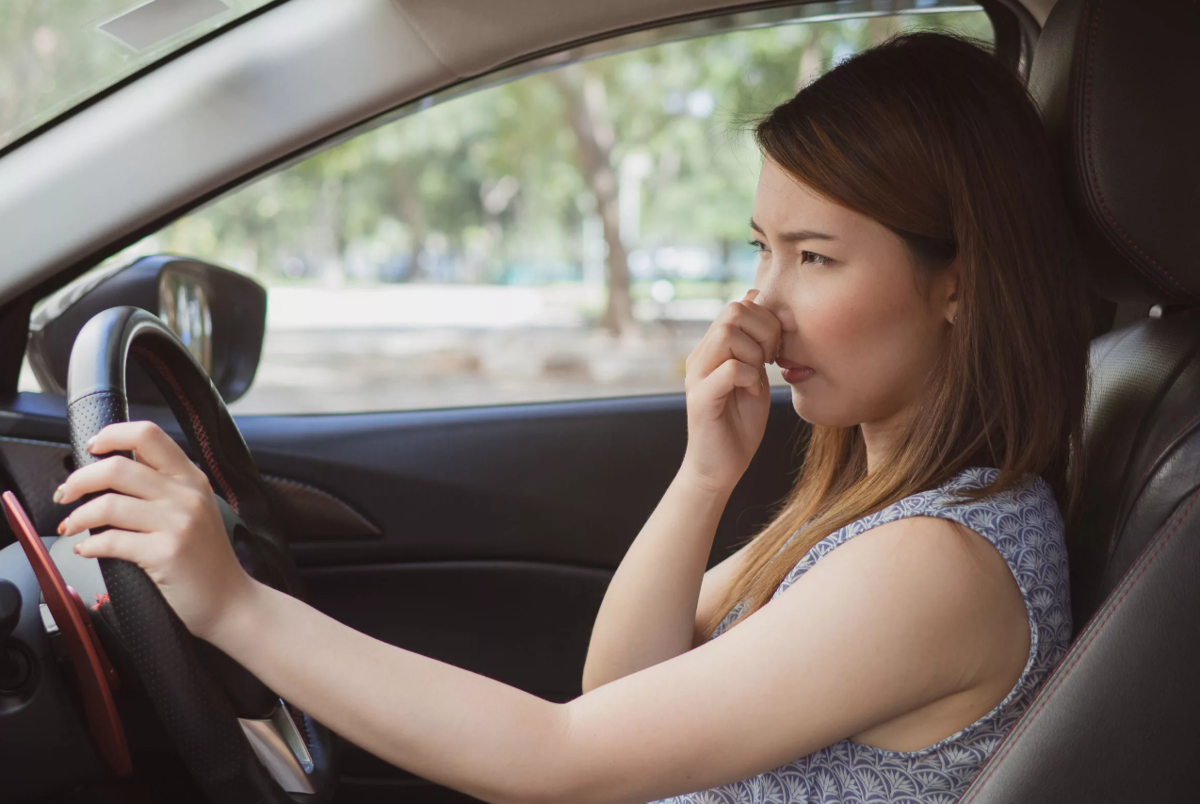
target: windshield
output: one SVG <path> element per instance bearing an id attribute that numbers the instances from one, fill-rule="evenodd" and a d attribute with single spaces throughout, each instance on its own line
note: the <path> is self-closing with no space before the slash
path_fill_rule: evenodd
<path id="1" fill-rule="evenodd" d="M 0 18 L 0 148 L 142 68 L 270 1 L 266 0 L 68 0 L 53 2 L 47 0 L 4 0 Z"/>

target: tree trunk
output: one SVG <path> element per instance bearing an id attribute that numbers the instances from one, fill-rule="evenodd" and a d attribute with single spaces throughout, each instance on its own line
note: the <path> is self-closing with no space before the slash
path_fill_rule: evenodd
<path id="1" fill-rule="evenodd" d="M 410 235 L 409 260 L 400 281 L 408 282 L 418 278 L 422 272 L 420 261 L 427 234 L 426 217 L 423 202 L 407 169 L 403 164 L 399 163 L 392 168 L 396 195 L 396 211 L 399 219 L 408 226 Z"/>
<path id="2" fill-rule="evenodd" d="M 607 115 L 605 87 L 601 77 L 585 73 L 581 65 L 575 68 L 553 70 L 548 74 L 564 100 L 568 122 L 576 140 L 581 170 L 595 198 L 608 250 L 607 261 L 607 301 L 601 324 L 618 336 L 634 330 L 627 254 L 619 234 L 618 187 L 611 154 L 615 138 Z"/>

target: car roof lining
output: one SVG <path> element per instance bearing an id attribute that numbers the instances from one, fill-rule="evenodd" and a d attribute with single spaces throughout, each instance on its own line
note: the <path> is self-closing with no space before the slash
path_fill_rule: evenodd
<path id="1" fill-rule="evenodd" d="M 610 0 L 600 3 L 548 0 L 360 0 L 289 0 L 170 60 L 51 127 L 0 159 L 0 241 L 5 244 L 0 303 L 4 303 L 69 269 L 81 270 L 116 243 L 131 242 L 170 221 L 179 209 L 193 207 L 347 129 L 431 93 L 522 59 L 587 40 L 690 17 L 796 3 L 731 3 L 726 0 Z M 1039 23 L 1047 9 L 1051 0 L 1028 0 Z"/>

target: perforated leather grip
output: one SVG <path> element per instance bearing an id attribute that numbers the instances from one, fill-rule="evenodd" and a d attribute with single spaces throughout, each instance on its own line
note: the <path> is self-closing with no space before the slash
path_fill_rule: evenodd
<path id="1" fill-rule="evenodd" d="M 113 423 L 128 421 L 128 409 L 124 397 L 116 392 L 97 392 L 72 402 L 67 409 L 68 425 L 72 441 L 71 445 L 75 465 L 80 468 L 101 459 L 87 451 L 86 442 L 106 426 Z"/>
<path id="2" fill-rule="evenodd" d="M 262 482 L 237 428 L 208 377 L 160 320 L 141 309 L 126 307 L 110 309 L 92 319 L 81 331 L 73 348 L 68 376 L 68 421 L 75 464 L 81 467 L 102 459 L 86 451 L 87 441 L 107 425 L 129 420 L 124 386 L 126 358 L 131 353 L 142 362 L 178 418 L 213 485 L 251 525 L 269 531 L 273 524 Z M 214 802 L 291 802 L 291 797 L 277 786 L 254 757 L 228 699 L 198 656 L 193 638 L 151 580 L 136 564 L 114 559 L 99 560 L 121 640 L 162 723 L 195 778 Z M 288 592 L 290 559 L 284 553 L 275 581 Z M 284 549 L 271 532 L 264 549 Z"/>
<path id="3" fill-rule="evenodd" d="M 261 580 L 294 596 L 302 594 L 299 580 L 272 510 L 269 494 L 243 438 L 211 380 L 179 340 L 157 317 L 136 307 L 116 307 L 96 315 L 81 329 L 73 347 L 68 372 L 68 419 L 72 435 L 72 448 L 77 465 L 84 466 L 92 460 L 85 447 L 88 439 L 109 423 L 128 420 L 125 386 L 126 363 L 130 355 L 145 370 L 173 412 L 214 491 L 222 496 L 252 531 L 252 547 L 260 559 Z"/>
<path id="4" fill-rule="evenodd" d="M 230 704 L 198 658 L 190 634 L 161 595 L 154 582 L 136 565 L 122 560 L 99 559 L 100 566 L 120 632 L 119 637 L 129 653 L 142 684 L 168 734 L 193 775 L 214 801 L 261 801 L 268 792 L 268 781 L 252 755 Z M 113 392 L 96 392 L 69 403 L 68 420 L 76 465 L 81 467 L 101 459 L 87 451 L 85 442 L 109 424 L 129 420 L 123 395 Z"/>

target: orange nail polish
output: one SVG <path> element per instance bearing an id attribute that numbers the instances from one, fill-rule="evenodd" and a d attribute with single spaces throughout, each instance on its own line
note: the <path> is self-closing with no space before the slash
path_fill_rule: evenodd
<path id="1" fill-rule="evenodd" d="M 60 536 L 64 535 L 65 531 L 65 521 L 58 525 L 57 532 Z"/>

